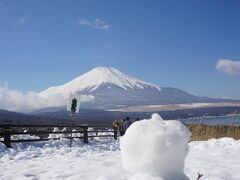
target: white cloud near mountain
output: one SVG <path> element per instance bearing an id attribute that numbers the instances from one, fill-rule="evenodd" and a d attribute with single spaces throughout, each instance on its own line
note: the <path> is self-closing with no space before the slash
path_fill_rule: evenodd
<path id="1" fill-rule="evenodd" d="M 91 21 L 86 18 L 82 18 L 78 20 L 77 20 L 76 24 L 80 26 L 84 26 L 97 29 L 102 30 L 106 30 L 110 29 L 111 25 L 107 23 L 103 20 L 99 18 L 97 18 L 93 21 Z"/>
<path id="2" fill-rule="evenodd" d="M 228 75 L 240 75 L 240 61 L 235 61 L 223 59 L 219 59 L 216 65 L 216 69 L 220 72 L 224 73 Z"/>
<path id="3" fill-rule="evenodd" d="M 52 96 L 46 97 L 42 97 L 38 95 L 38 93 L 31 91 L 24 93 L 20 91 L 12 89 L 9 88 L 7 84 L 3 86 L 0 86 L 0 109 L 3 109 L 12 111 L 23 112 L 28 112 L 39 109 L 53 107 L 66 107 L 67 103 L 67 99 L 61 95 L 60 94 Z M 82 102 L 90 101 L 92 97 L 90 97 L 83 95 L 81 99 Z"/>

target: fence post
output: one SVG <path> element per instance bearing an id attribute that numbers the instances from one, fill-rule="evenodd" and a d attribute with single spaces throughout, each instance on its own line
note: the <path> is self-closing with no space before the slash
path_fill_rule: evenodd
<path id="1" fill-rule="evenodd" d="M 4 130 L 2 131 L 4 131 L 3 136 L 4 134 L 4 144 L 5 144 L 7 148 L 11 148 L 11 136 L 10 132 L 11 134 L 11 129 L 9 125 L 5 125 L 7 126 L 4 126 Z"/>
<path id="2" fill-rule="evenodd" d="M 88 143 L 88 128 L 89 127 L 85 126 L 83 128 L 83 141 L 84 143 Z"/>
<path id="3" fill-rule="evenodd" d="M 118 128 L 116 127 L 114 127 L 114 139 L 117 140 L 117 132 Z"/>

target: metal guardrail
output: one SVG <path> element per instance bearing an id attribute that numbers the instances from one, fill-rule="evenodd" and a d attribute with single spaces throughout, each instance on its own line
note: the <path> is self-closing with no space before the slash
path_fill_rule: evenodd
<path id="1" fill-rule="evenodd" d="M 43 135 L 47 136 L 50 134 L 77 134 L 75 133 L 81 134 L 81 136 L 73 137 L 65 137 L 63 138 L 72 139 L 76 138 L 80 139 L 84 139 L 83 140 L 84 143 L 88 143 L 88 139 L 90 138 L 97 137 L 113 137 L 116 141 L 117 139 L 118 134 L 117 132 L 117 128 L 108 127 L 88 126 L 87 124 L 79 125 L 72 125 L 74 126 L 68 125 L 22 125 L 4 124 L 0 124 L 0 128 L 2 128 L 2 133 L 0 133 L 0 137 L 1 135 L 3 137 L 3 141 L 0 141 L 0 142 L 5 144 L 7 148 L 11 148 L 11 143 L 29 142 L 42 141 L 54 140 L 58 140 L 61 138 L 47 138 L 39 137 L 39 139 L 35 138 L 36 139 L 15 139 L 17 140 L 11 139 L 12 134 L 13 135 L 36 135 L 34 136 Z M 62 131 L 55 131 L 43 130 L 37 131 L 32 129 L 38 128 L 56 128 L 54 127 L 61 128 L 70 128 L 70 130 Z M 16 131 L 16 128 L 32 128 L 27 132 Z M 101 133 L 104 132 L 112 133 L 112 135 L 101 135 L 97 133 Z M 88 133 L 96 133 L 96 135 L 92 135 Z M 89 130 L 89 128 L 91 128 L 94 130 Z M 72 130 L 75 129 L 79 129 L 75 131 Z M 112 130 L 108 131 L 110 130 L 108 129 L 114 129 Z"/>

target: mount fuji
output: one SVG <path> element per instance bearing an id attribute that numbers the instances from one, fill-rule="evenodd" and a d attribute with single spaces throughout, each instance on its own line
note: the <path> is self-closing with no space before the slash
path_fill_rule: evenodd
<path id="1" fill-rule="evenodd" d="M 205 102 L 223 102 L 228 100 L 221 99 L 217 99 L 204 97 L 199 97 L 188 93 L 182 90 L 175 88 L 166 87 L 162 87 L 140 80 L 125 74 L 114 68 L 110 67 L 97 67 L 65 84 L 59 86 L 51 87 L 39 93 L 38 95 L 45 98 L 53 96 L 61 95 L 67 99 L 70 93 L 74 93 L 82 95 L 92 98 L 92 100 L 88 102 L 81 104 L 86 108 L 100 108 L 104 109 L 109 108 L 115 108 L 125 106 L 153 105 L 170 104 L 190 103 Z"/>

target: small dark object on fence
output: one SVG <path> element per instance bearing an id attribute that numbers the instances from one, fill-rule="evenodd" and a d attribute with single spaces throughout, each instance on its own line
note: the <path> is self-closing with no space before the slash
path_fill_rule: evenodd
<path id="1" fill-rule="evenodd" d="M 5 144 L 7 148 L 11 148 L 11 130 L 10 126 L 5 126 L 3 130 L 4 144 Z"/>
<path id="2" fill-rule="evenodd" d="M 118 128 L 116 127 L 114 127 L 114 139 L 117 140 Z"/>
<path id="3" fill-rule="evenodd" d="M 0 131 L 0 133 L 3 137 L 3 141 L 0 141 L 0 142 L 5 144 L 7 148 L 11 148 L 11 143 L 27 142 L 42 141 L 54 140 L 58 140 L 61 138 L 48 138 L 49 134 L 61 134 L 78 133 L 82 134 L 82 136 L 76 137 L 73 138 L 83 139 L 83 143 L 88 143 L 88 138 L 91 137 L 114 137 L 115 140 L 117 140 L 117 129 L 113 128 L 115 129 L 111 131 L 109 131 L 110 127 L 103 127 L 91 126 L 91 127 L 96 130 L 93 131 L 88 131 L 89 126 L 87 125 L 74 126 L 66 125 L 18 125 L 0 124 L 0 130 L 2 127 L 3 132 L 1 133 Z M 60 128 L 66 127 L 80 129 L 76 131 L 72 131 L 66 130 L 68 131 L 62 131 L 54 132 L 49 130 L 45 131 L 41 130 L 42 131 L 34 131 L 34 128 L 39 128 L 42 127 L 47 128 L 62 127 Z M 25 135 L 31 135 L 40 136 L 40 139 L 21 139 L 13 140 L 11 139 L 11 135 Z M 94 132 L 104 132 L 113 133 L 113 135 L 109 134 L 104 135 L 98 134 L 96 136 L 90 135 L 88 134 Z M 31 128 L 31 130 L 27 132 L 16 131 L 12 130 L 15 128 L 16 130 L 16 126 L 18 128 Z M 46 135 L 45 138 L 41 138 L 42 135 Z M 64 138 L 72 139 L 72 137 L 66 137 Z"/>
<path id="4" fill-rule="evenodd" d="M 83 134 L 84 138 L 83 139 L 84 143 L 88 143 L 88 127 L 86 126 L 84 127 L 83 128 Z"/>
<path id="5" fill-rule="evenodd" d="M 198 177 L 197 180 L 198 180 L 204 175 L 199 173 L 198 173 Z"/>

